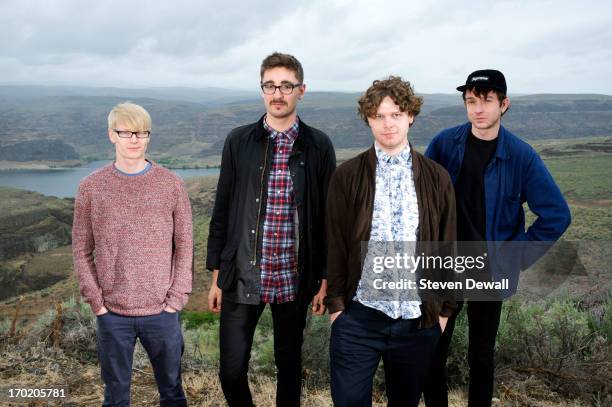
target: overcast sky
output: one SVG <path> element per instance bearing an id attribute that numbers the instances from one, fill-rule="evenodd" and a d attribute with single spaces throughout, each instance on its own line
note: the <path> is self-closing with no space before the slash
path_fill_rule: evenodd
<path id="1" fill-rule="evenodd" d="M 452 93 L 471 71 L 481 68 L 497 68 L 505 73 L 510 93 L 612 93 L 612 15 L 606 1 L 398 1 L 229 1 L 77 1 L 61 0 L 45 1 L 3 0 L 0 4 L 0 83 L 130 87 L 175 86 L 256 89 L 259 82 L 259 66 L 263 57 L 276 50 L 293 54 L 303 63 L 308 90 L 362 91 L 375 79 L 391 74 L 398 74 L 411 81 L 419 93 Z"/>

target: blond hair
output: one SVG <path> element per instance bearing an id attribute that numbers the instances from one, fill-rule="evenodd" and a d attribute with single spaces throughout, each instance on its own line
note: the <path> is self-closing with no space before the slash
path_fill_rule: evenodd
<path id="1" fill-rule="evenodd" d="M 129 102 L 125 102 L 114 106 L 108 116 L 108 127 L 112 130 L 116 128 L 119 123 L 129 128 L 125 130 L 140 131 L 150 131 L 152 123 L 150 115 L 142 106 Z"/>

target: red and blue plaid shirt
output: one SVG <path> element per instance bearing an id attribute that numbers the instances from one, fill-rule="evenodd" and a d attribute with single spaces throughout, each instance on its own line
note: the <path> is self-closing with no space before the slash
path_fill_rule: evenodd
<path id="1" fill-rule="evenodd" d="M 298 280 L 296 268 L 295 233 L 294 215 L 295 211 L 293 186 L 289 168 L 289 159 L 295 141 L 298 136 L 299 122 L 297 118 L 289 129 L 284 132 L 279 132 L 273 129 L 264 121 L 264 128 L 269 133 L 274 146 L 268 181 L 268 189 L 266 209 L 263 227 L 262 248 L 260 261 L 261 279 L 261 300 L 266 303 L 282 303 L 295 300 Z"/>

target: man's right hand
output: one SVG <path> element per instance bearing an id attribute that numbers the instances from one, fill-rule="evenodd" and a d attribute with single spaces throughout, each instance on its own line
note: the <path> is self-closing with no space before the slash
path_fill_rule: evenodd
<path id="1" fill-rule="evenodd" d="M 330 314 L 330 322 L 333 323 L 340 315 L 343 311 L 341 310 L 342 311 L 338 311 L 332 314 Z"/>
<path id="2" fill-rule="evenodd" d="M 213 275 L 211 287 L 209 291 L 208 298 L 208 307 L 211 312 L 217 313 L 221 311 L 221 307 L 222 291 L 217 285 L 217 281 L 219 270 L 213 270 Z"/>
<path id="3" fill-rule="evenodd" d="M 104 306 L 103 306 L 94 314 L 97 316 L 101 316 L 109 312 L 107 308 Z"/>

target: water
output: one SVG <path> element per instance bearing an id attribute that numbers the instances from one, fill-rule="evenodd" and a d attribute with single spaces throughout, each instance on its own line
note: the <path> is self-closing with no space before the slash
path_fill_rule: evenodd
<path id="1" fill-rule="evenodd" d="M 5 186 L 23 189 L 38 192 L 43 194 L 62 198 L 75 196 L 78 186 L 81 180 L 95 170 L 109 163 L 109 161 L 94 161 L 83 167 L 60 169 L 30 170 L 12 170 L 0 171 L 0 186 Z M 209 169 L 172 169 L 172 171 L 184 179 L 207 175 L 215 175 L 219 173 L 219 168 L 213 168 Z"/>

